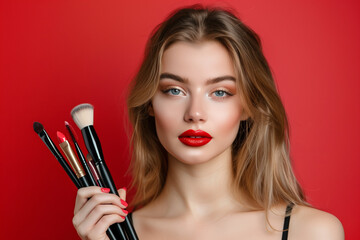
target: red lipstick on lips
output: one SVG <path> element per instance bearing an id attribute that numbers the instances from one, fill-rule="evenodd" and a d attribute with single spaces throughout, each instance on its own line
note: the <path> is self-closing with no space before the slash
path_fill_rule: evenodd
<path id="1" fill-rule="evenodd" d="M 211 141 L 212 137 L 211 135 L 204 131 L 200 130 L 194 130 L 190 129 L 181 134 L 178 138 L 182 143 L 188 146 L 197 147 L 203 146 L 204 145 Z"/>

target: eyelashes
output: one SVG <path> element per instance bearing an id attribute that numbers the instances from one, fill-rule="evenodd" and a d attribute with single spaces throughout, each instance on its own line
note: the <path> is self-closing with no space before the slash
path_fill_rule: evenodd
<path id="1" fill-rule="evenodd" d="M 181 95 L 185 95 L 185 93 L 181 90 L 177 88 L 167 88 L 169 89 L 162 90 L 162 92 L 167 94 L 177 96 Z"/>
<path id="2" fill-rule="evenodd" d="M 210 97 L 219 98 L 224 98 L 229 97 L 234 95 L 233 93 L 228 90 L 220 88 L 210 92 Z M 170 87 L 162 90 L 161 91 L 165 94 L 172 96 L 186 96 L 186 92 L 183 90 L 179 88 L 175 87 Z"/>
<path id="3" fill-rule="evenodd" d="M 222 90 L 216 90 L 212 93 L 217 97 L 221 97 L 231 96 L 235 95 L 231 93 L 228 91 L 224 90 L 220 89 Z"/>

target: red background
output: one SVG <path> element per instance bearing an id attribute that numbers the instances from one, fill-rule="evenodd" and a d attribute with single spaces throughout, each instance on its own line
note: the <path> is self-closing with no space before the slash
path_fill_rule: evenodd
<path id="1" fill-rule="evenodd" d="M 136 72 L 142 59 L 145 43 L 151 30 L 167 16 L 170 11 L 178 7 L 195 3 L 191 1 L 142 0 L 124 1 L 65 0 L 61 1 L 8 1 L 2 0 L 0 6 L 0 108 L 2 132 L 1 143 L 0 179 L 2 186 L 0 212 L 0 239 L 75 239 L 76 234 L 71 221 L 76 190 L 60 166 L 33 130 L 32 125 L 35 120 L 41 122 L 54 141 L 58 130 L 65 132 L 64 119 L 71 123 L 70 110 L 79 103 L 90 102 L 95 106 L 95 125 L 103 146 L 105 157 L 118 187 L 128 185 L 129 177 L 124 177 L 129 162 L 128 145 L 124 122 L 125 100 L 127 85 Z M 355 0 L 317 0 L 287 1 L 241 0 L 237 1 L 199 1 L 203 3 L 215 3 L 221 6 L 232 6 L 237 10 L 241 19 L 259 33 L 263 43 L 265 54 L 271 66 L 282 98 L 289 116 L 291 128 L 292 156 L 296 174 L 308 197 L 309 202 L 318 208 L 336 215 L 343 223 L 347 239 L 359 239 L 360 158 L 359 154 L 360 92 L 359 72 L 360 60 L 360 3 Z"/>

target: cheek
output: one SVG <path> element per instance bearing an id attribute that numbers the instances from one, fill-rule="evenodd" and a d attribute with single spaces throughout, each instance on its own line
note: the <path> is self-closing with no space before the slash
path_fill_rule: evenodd
<path id="1" fill-rule="evenodd" d="M 221 104 L 217 105 L 211 109 L 210 108 L 212 107 L 209 107 L 209 117 L 211 116 L 212 119 L 216 119 L 216 121 L 227 123 L 233 123 L 238 122 L 242 119 L 243 113 L 243 109 L 241 105 L 241 104 L 234 103 L 230 103 L 228 104 Z"/>
<path id="2" fill-rule="evenodd" d="M 230 134 L 234 139 L 236 135 L 239 127 L 240 122 L 242 118 L 243 112 L 243 110 L 241 106 L 237 104 L 233 104 L 227 105 L 223 104 L 221 108 L 217 110 L 211 111 L 211 115 L 209 116 L 216 124 L 217 128 L 215 129 L 220 130 L 220 134 L 222 133 L 226 135 Z"/>
<path id="3" fill-rule="evenodd" d="M 152 102 L 154 113 L 155 121 L 158 134 L 163 131 L 175 130 L 182 118 L 181 109 L 183 108 L 182 104 L 176 103 L 172 103 L 164 99 L 159 97 L 157 98 L 155 97 Z"/>

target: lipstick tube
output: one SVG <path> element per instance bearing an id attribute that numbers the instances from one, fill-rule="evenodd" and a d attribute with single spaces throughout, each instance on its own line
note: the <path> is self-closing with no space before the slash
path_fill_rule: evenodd
<path id="1" fill-rule="evenodd" d="M 82 187 L 90 186 L 87 180 L 85 172 L 77 159 L 68 141 L 66 139 L 65 141 L 59 144 L 59 145 L 63 151 L 75 173 Z"/>

